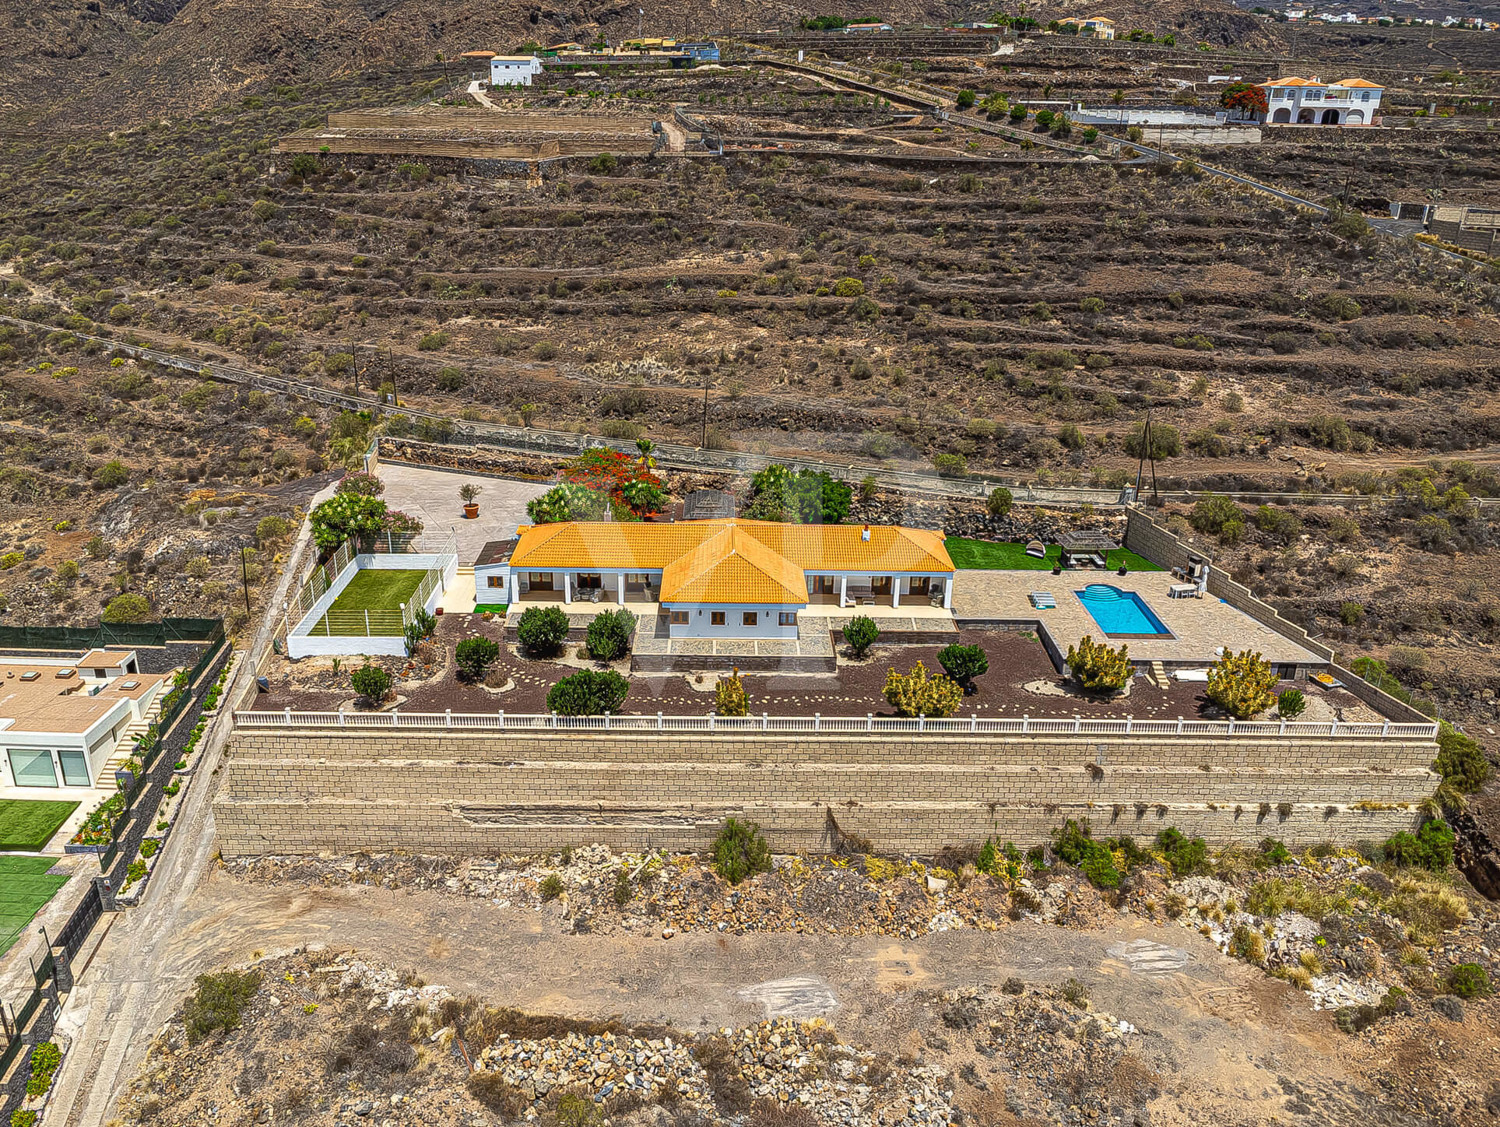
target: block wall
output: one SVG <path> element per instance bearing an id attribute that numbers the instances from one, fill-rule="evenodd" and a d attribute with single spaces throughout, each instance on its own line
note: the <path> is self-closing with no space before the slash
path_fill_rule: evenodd
<path id="1" fill-rule="evenodd" d="M 405 848 L 433 852 L 523 851 L 602 841 L 616 847 L 703 848 L 727 815 L 760 822 L 778 851 L 816 851 L 832 845 L 833 825 L 870 839 L 879 850 L 931 853 L 945 845 L 981 841 L 991 833 L 1026 845 L 1044 839 L 1065 817 L 1088 817 L 1098 832 L 1149 837 L 1168 824 L 1223 844 L 1276 836 L 1290 843 L 1379 839 L 1416 824 L 1418 804 L 1435 788 L 1432 745 L 1417 741 L 1338 739 L 1239 740 L 1055 737 L 890 738 L 885 736 L 625 735 L 610 733 L 336 733 L 289 730 L 235 734 L 214 813 L 225 856 Z"/>

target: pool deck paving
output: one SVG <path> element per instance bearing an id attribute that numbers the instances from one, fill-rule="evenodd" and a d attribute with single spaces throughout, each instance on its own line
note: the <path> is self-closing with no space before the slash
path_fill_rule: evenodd
<path id="1" fill-rule="evenodd" d="M 1176 581 L 1169 572 L 1130 572 L 1124 576 L 1098 570 L 1071 570 L 1055 576 L 1049 572 L 965 570 L 956 572 L 953 605 L 954 616 L 961 621 L 1040 621 L 1063 652 L 1087 634 L 1098 640 L 1107 638 L 1075 593 L 1096 582 L 1137 594 L 1172 634 L 1168 636 L 1125 636 L 1109 641 L 1128 645 L 1130 657 L 1136 661 L 1158 661 L 1174 664 L 1214 662 L 1221 648 L 1255 650 L 1271 663 L 1320 663 L 1319 657 L 1212 595 L 1183 599 L 1169 598 L 1168 590 Z M 1047 592 L 1053 595 L 1057 607 L 1038 611 L 1028 599 L 1031 592 Z"/>

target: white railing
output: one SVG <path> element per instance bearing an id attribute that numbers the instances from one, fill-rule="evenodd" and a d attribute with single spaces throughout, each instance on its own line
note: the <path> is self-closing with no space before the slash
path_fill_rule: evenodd
<path id="1" fill-rule="evenodd" d="M 285 616 L 291 623 L 300 622 L 328 590 L 352 559 L 354 554 L 352 543 L 346 540 L 326 563 L 314 566 L 310 575 L 287 605 Z"/>
<path id="2" fill-rule="evenodd" d="M 539 714 L 438 712 L 297 712 L 289 710 L 235 712 L 236 726 L 246 729 L 283 729 L 288 728 L 525 731 L 589 731 L 743 733 L 892 733 L 934 735 L 1111 735 L 1171 737 L 1297 738 L 1306 737 L 1390 738 L 1434 740 L 1437 724 L 1313 722 L 1111 718 L 1031 718 L 989 718 L 972 715 L 966 718 L 824 717 L 787 717 L 764 714 L 741 717 L 701 716 L 637 715 L 569 716 Z"/>

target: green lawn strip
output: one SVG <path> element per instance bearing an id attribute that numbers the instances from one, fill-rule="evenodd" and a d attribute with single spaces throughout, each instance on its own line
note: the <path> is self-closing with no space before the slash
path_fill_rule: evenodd
<path id="1" fill-rule="evenodd" d="M 475 613 L 484 613 L 505 614 L 508 608 L 508 604 L 502 603 L 477 603 L 475 607 Z"/>
<path id="2" fill-rule="evenodd" d="M 75 801 L 51 800 L 0 799 L 0 851 L 40 851 L 79 804 Z"/>
<path id="3" fill-rule="evenodd" d="M 328 614 L 312 629 L 311 634 L 338 633 L 348 635 L 363 634 L 362 620 L 364 610 L 372 612 L 371 633 L 389 632 L 390 614 L 399 611 L 402 604 L 411 598 L 423 580 L 426 571 L 414 569 L 362 569 L 358 570 L 328 609 L 336 618 L 331 624 Z"/>
<path id="4" fill-rule="evenodd" d="M 1050 571 L 1059 564 L 1061 551 L 1058 545 L 1047 546 L 1045 559 L 1026 555 L 1024 543 L 990 542 L 950 536 L 944 543 L 958 570 L 980 569 L 995 570 Z M 1128 550 L 1116 549 L 1107 553 L 1107 561 L 1112 571 L 1122 565 L 1133 571 L 1162 571 L 1161 567 Z"/>
<path id="5" fill-rule="evenodd" d="M 56 862 L 57 858 L 0 857 L 0 954 L 4 953 L 24 932 L 36 915 L 68 880 L 67 875 L 49 876 L 47 872 Z"/>

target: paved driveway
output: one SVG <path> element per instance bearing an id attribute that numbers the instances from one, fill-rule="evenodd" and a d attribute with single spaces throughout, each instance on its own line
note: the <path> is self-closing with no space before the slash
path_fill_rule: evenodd
<path id="1" fill-rule="evenodd" d="M 414 467 L 395 462 L 382 462 L 377 473 L 386 486 L 382 498 L 388 505 L 421 519 L 426 534 L 439 536 L 450 529 L 457 535 L 460 566 L 471 566 L 486 542 L 515 536 L 518 524 L 527 522 L 526 503 L 550 489 L 549 484 L 518 481 Z M 464 519 L 459 488 L 469 481 L 478 484 L 483 491 L 478 499 L 480 514 L 476 520 Z"/>

